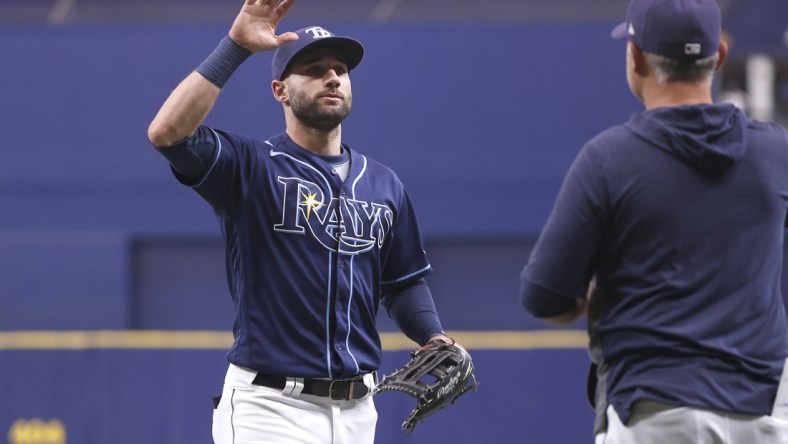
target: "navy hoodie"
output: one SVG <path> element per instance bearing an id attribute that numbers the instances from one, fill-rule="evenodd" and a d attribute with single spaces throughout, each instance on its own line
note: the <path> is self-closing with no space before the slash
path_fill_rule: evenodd
<path id="1" fill-rule="evenodd" d="M 769 414 L 774 400 L 778 381 L 788 349 L 785 313 L 780 285 L 788 189 L 788 140 L 784 127 L 750 120 L 731 104 L 659 108 L 635 114 L 626 124 L 607 129 L 585 145 L 569 170 L 551 214 L 521 275 L 521 303 L 537 318 L 563 314 L 584 296 L 592 276 L 597 278 L 597 292 L 591 302 L 589 316 L 590 354 L 599 378 L 592 397 L 598 411 L 597 432 L 604 427 L 604 409 L 610 403 L 625 423 L 629 420 L 633 401 L 643 399 L 679 406 L 691 406 L 754 415 Z"/>

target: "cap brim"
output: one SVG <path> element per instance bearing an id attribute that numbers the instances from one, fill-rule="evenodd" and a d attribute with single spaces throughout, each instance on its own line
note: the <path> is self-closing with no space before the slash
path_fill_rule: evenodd
<path id="1" fill-rule="evenodd" d="M 348 69 L 351 70 L 358 66 L 364 55 L 364 47 L 360 42 L 354 39 L 347 37 L 332 36 L 317 40 L 305 46 L 292 55 L 289 62 L 282 73 L 282 77 L 284 77 L 292 64 L 298 57 L 308 51 L 323 48 L 329 48 L 334 49 L 340 53 Z"/>
<path id="2" fill-rule="evenodd" d="M 628 37 L 628 22 L 623 22 L 616 26 L 611 32 L 611 36 L 616 39 L 622 39 Z"/>

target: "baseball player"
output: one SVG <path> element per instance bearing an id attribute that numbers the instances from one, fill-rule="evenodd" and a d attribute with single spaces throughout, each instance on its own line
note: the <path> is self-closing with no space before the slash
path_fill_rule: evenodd
<path id="1" fill-rule="evenodd" d="M 533 315 L 561 326 L 588 312 L 591 356 L 595 370 L 590 379 L 590 396 L 596 408 L 595 434 L 597 444 L 739 444 L 788 443 L 788 419 L 771 413 L 788 405 L 785 398 L 775 399 L 788 350 L 786 316 L 781 291 L 784 230 L 788 205 L 788 131 L 778 125 L 750 120 L 732 104 L 712 102 L 712 79 L 727 55 L 727 43 L 721 40 L 721 13 L 716 0 L 631 0 L 625 22 L 614 30 L 614 37 L 627 38 L 627 78 L 631 91 L 645 104 L 645 111 L 636 113 L 625 123 L 600 133 L 583 147 L 567 174 L 551 214 L 522 273 L 522 302 Z"/>
<path id="2" fill-rule="evenodd" d="M 349 72 L 360 63 L 365 49 L 356 39 L 337 36 L 317 25 L 276 35 L 276 27 L 296 0 L 246 0 L 228 34 L 211 55 L 172 92 L 149 127 L 149 140 L 169 162 L 178 181 L 192 188 L 211 205 L 216 214 L 225 243 L 228 282 L 236 313 L 233 327 L 234 343 L 228 354 L 229 365 L 221 397 L 215 404 L 213 434 L 215 443 L 373 443 L 377 415 L 371 395 L 381 358 L 381 345 L 375 322 L 380 303 L 407 336 L 422 345 L 433 339 L 451 341 L 445 336 L 424 276 L 432 269 L 424 252 L 414 211 L 405 188 L 393 171 L 342 143 L 342 123 L 350 112 L 353 99 Z M 237 67 L 252 54 L 274 50 L 272 95 L 284 108 L 285 132 L 262 140 L 201 125 L 226 82 Z"/>

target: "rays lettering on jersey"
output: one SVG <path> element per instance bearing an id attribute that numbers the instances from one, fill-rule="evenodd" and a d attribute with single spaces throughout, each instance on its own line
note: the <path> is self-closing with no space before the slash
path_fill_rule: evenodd
<path id="1" fill-rule="evenodd" d="M 274 230 L 281 233 L 304 234 L 308 232 L 327 249 L 347 254 L 357 254 L 367 251 L 375 246 L 381 247 L 393 222 L 393 212 L 386 205 L 347 198 L 343 196 L 332 198 L 327 202 L 327 197 L 318 185 L 300 178 L 286 177 L 278 177 L 278 182 L 283 185 L 283 202 L 281 223 L 274 226 Z"/>

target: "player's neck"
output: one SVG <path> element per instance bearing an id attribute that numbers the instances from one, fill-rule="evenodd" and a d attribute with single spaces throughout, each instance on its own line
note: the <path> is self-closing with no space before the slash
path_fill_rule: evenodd
<path id="1" fill-rule="evenodd" d="M 669 84 L 655 85 L 644 88 L 644 93 L 643 100 L 647 110 L 663 107 L 669 107 L 704 104 L 713 104 L 711 93 L 710 83 L 696 83 L 674 82 Z"/>
<path id="2" fill-rule="evenodd" d="M 326 131 L 311 128 L 297 123 L 287 126 L 287 135 L 297 144 L 315 154 L 320 155 L 337 155 L 341 154 L 341 124 L 332 130 Z"/>

